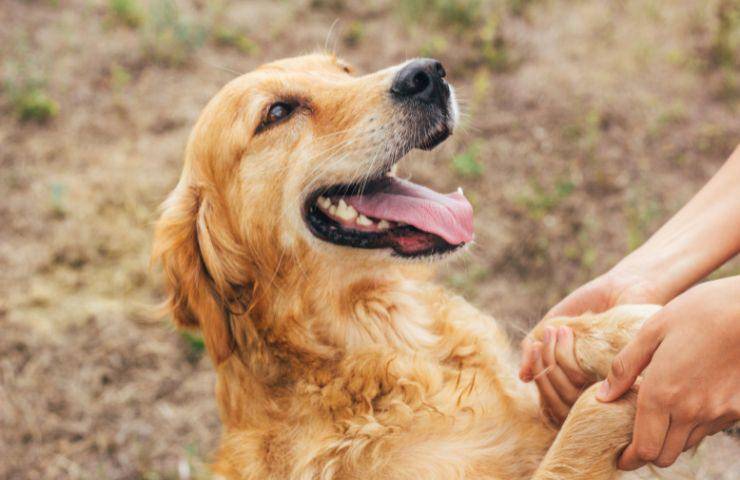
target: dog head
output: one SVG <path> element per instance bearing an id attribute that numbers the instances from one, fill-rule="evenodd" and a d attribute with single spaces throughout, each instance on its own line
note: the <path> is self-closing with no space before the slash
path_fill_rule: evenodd
<path id="1" fill-rule="evenodd" d="M 275 278 L 284 262 L 321 265 L 357 262 L 383 264 L 394 259 L 436 257 L 455 250 L 472 239 L 472 208 L 460 191 L 445 195 L 393 176 L 394 165 L 412 149 L 432 149 L 451 135 L 459 116 L 453 88 L 445 81 L 445 71 L 437 60 L 417 59 L 369 75 L 355 76 L 349 66 L 330 55 L 310 55 L 267 64 L 228 83 L 206 106 L 190 136 L 181 180 L 164 205 L 157 231 L 155 256 L 161 258 L 172 292 L 171 306 L 180 324 L 196 324 L 241 296 L 258 277 Z M 229 336 L 225 330 L 216 336 Z"/>

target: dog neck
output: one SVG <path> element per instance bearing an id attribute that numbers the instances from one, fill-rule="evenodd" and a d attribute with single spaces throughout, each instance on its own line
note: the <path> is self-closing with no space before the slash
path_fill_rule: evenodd
<path id="1" fill-rule="evenodd" d="M 434 302 L 439 300 L 442 289 L 430 282 L 432 271 L 428 265 L 365 261 L 352 264 L 333 262 L 304 252 L 300 258 L 283 258 L 278 268 L 258 270 L 245 313 L 233 312 L 227 318 L 235 346 L 229 364 L 236 358 L 259 383 L 266 386 L 283 384 L 295 378 L 305 378 L 305 372 L 331 367 L 348 355 L 370 348 L 379 348 L 391 351 L 412 353 L 430 349 L 438 338 L 432 331 Z"/>

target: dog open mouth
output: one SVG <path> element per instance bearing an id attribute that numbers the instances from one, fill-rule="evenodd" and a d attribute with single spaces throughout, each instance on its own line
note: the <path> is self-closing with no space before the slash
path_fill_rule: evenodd
<path id="1" fill-rule="evenodd" d="M 337 185 L 317 191 L 309 197 L 306 206 L 306 220 L 313 234 L 319 238 L 338 245 L 367 249 L 390 248 L 400 257 L 417 257 L 450 252 L 471 241 L 473 237 L 473 208 L 460 189 L 455 193 L 443 194 L 406 180 L 399 179 L 387 172 L 382 174 L 371 181 L 346 185 Z"/>
<path id="2" fill-rule="evenodd" d="M 311 193 L 304 207 L 304 216 L 311 232 L 318 238 L 338 245 L 369 249 L 392 249 L 396 255 L 404 257 L 419 257 L 450 252 L 470 242 L 473 237 L 472 207 L 459 188 L 455 193 L 443 194 L 406 180 L 399 179 L 390 173 L 393 164 L 400 160 L 402 154 L 388 163 L 384 169 L 372 175 L 369 181 L 329 186 Z M 389 92 L 393 102 L 406 119 L 413 118 L 413 123 L 409 125 L 404 153 L 412 149 L 431 150 L 449 137 L 457 120 L 457 106 L 451 86 L 444 80 L 445 70 L 437 60 L 422 59 L 409 62 L 399 70 L 394 78 Z"/>

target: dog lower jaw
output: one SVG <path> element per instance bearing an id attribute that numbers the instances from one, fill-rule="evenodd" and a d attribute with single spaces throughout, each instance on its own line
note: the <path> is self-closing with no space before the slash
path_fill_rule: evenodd
<path id="1" fill-rule="evenodd" d="M 392 251 L 394 256 L 409 259 L 432 257 L 441 257 L 454 251 L 465 245 L 464 243 L 454 245 L 435 235 L 420 230 L 410 225 L 399 225 L 382 230 L 372 231 L 365 231 L 349 228 L 345 228 L 338 222 L 322 212 L 318 205 L 314 202 L 308 209 L 305 220 L 311 233 L 318 239 L 337 245 L 359 249 L 388 249 Z"/>

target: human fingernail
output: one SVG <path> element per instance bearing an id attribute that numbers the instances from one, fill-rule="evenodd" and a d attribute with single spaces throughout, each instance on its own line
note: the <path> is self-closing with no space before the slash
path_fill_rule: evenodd
<path id="1" fill-rule="evenodd" d="M 600 400 L 605 400 L 608 394 L 609 394 L 610 386 L 608 380 L 604 380 L 599 388 L 598 392 L 597 393 L 597 398 Z"/>

